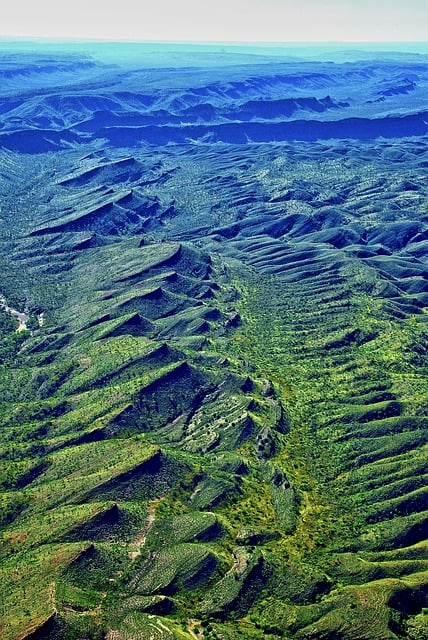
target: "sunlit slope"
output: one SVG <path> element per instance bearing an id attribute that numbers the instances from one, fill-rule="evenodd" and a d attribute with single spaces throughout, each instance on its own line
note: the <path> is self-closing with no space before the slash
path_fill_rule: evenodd
<path id="1" fill-rule="evenodd" d="M 8 595 L 4 637 L 14 637 L 46 620 L 57 628 L 64 616 L 78 627 L 83 606 L 87 618 L 99 624 L 105 591 L 124 589 L 126 596 L 172 593 L 207 582 L 212 574 L 220 578 L 227 568 L 229 537 L 227 520 L 210 512 L 216 505 L 233 502 L 241 496 L 242 475 L 249 472 L 237 450 L 256 437 L 266 423 L 273 429 L 282 423 L 282 410 L 274 395 L 263 397 L 265 383 L 242 373 L 238 365 L 216 349 L 216 340 L 227 335 L 238 316 L 223 300 L 224 292 L 210 277 L 216 273 L 207 257 L 175 242 L 139 246 L 142 241 L 133 239 L 85 251 L 73 262 L 63 308 L 54 312 L 64 323 L 38 331 L 23 344 L 15 362 L 4 362 L 2 472 L 5 505 L 4 516 L 3 556 L 5 573 L 19 562 L 20 580 Z M 184 514 L 178 527 L 177 552 L 173 545 L 166 558 L 171 573 L 161 581 L 139 567 L 151 558 L 156 537 L 145 547 L 145 535 L 155 520 L 158 526 L 173 526 L 178 513 Z M 96 557 L 104 577 L 86 583 Z M 183 551 L 186 561 L 174 569 L 174 561 Z M 216 540 L 213 549 L 202 543 Z M 182 530 L 184 525 L 190 528 L 188 537 Z"/>
<path id="2" fill-rule="evenodd" d="M 254 144 L 249 136 L 232 142 L 178 142 L 159 136 L 157 145 L 139 147 L 141 122 L 111 140 L 101 119 L 123 119 L 123 104 L 133 105 L 134 118 L 170 119 L 166 108 L 177 111 L 177 131 L 187 127 L 183 117 L 204 119 L 206 127 L 231 114 L 243 132 L 250 121 L 287 116 L 289 122 L 306 108 L 317 127 L 343 110 L 352 118 L 366 88 L 370 118 L 388 117 L 393 109 L 402 118 L 421 107 L 415 98 L 424 87 L 423 66 L 380 62 L 307 69 L 297 64 L 281 76 L 259 66 L 230 69 L 230 83 L 217 71 L 187 70 L 181 80 L 164 69 L 146 74 L 146 93 L 137 88 L 140 73 L 123 73 L 117 94 L 118 70 L 110 68 L 94 85 L 95 66 L 66 66 L 55 79 L 44 66 L 45 88 L 34 70 L 8 77 L 9 104 L 2 116 L 5 133 L 1 140 L 1 291 L 11 308 L 27 313 L 27 331 L 16 332 L 17 320 L 0 310 L 1 436 L 0 441 L 2 638 L 42 639 L 263 638 L 370 640 L 424 639 L 427 635 L 426 459 L 427 417 L 427 220 L 426 137 L 399 138 L 358 142 L 356 133 L 344 141 L 340 125 L 328 142 Z M 40 105 L 47 105 L 61 132 L 41 132 Z M 35 142 L 31 149 L 14 144 L 18 140 Z M 74 83 L 84 68 L 84 85 Z M 16 97 L 25 83 L 25 100 Z"/>

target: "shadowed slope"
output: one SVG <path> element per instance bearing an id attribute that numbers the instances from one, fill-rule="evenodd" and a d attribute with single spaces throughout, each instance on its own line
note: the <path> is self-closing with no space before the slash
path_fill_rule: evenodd
<path id="1" fill-rule="evenodd" d="M 1 110 L 1 265 L 0 361 L 1 573 L 5 610 L 3 638 L 136 640 L 143 638 L 267 639 L 418 640 L 426 636 L 426 408 L 427 200 L 425 100 L 427 79 L 424 61 L 406 58 L 342 63 L 281 61 L 215 67 L 128 69 L 65 57 L 56 73 L 51 58 L 3 61 L 5 101 Z M 17 334 L 18 314 L 28 326 Z M 284 142 L 290 137 L 317 142 Z"/>

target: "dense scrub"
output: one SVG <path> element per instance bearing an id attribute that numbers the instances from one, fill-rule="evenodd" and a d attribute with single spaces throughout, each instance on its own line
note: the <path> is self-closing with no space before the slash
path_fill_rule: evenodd
<path id="1" fill-rule="evenodd" d="M 382 92 L 383 101 L 368 108 L 373 118 L 355 133 L 347 119 L 337 128 L 324 119 L 358 111 L 358 91 L 345 101 L 346 79 L 341 68 L 332 76 L 291 68 L 289 75 L 268 75 L 265 67 L 236 68 L 227 87 L 218 79 L 209 83 L 193 69 L 195 85 L 179 91 L 164 70 L 152 70 L 147 96 L 137 91 L 138 73 L 118 77 L 109 69 L 111 82 L 102 93 L 92 84 L 93 65 L 89 62 L 63 68 L 89 84 L 72 86 L 59 98 L 40 86 L 29 102 L 5 103 L 1 178 L 1 292 L 7 302 L 0 311 L 0 439 L 2 639 L 91 640 L 284 638 L 337 640 L 421 640 L 426 637 L 427 534 L 426 487 L 427 390 L 426 177 L 426 137 L 361 142 L 356 139 L 403 132 L 391 118 L 379 128 L 374 118 L 400 101 L 409 110 L 408 92 L 422 93 L 427 79 L 420 64 L 354 64 L 354 71 L 368 80 L 367 99 Z M 242 135 L 248 121 L 263 120 L 264 132 L 305 111 L 315 128 L 333 130 L 337 138 L 309 145 L 302 141 L 257 143 Z M 394 83 L 411 65 L 415 84 L 396 96 L 385 89 L 382 72 Z M 48 134 L 38 120 L 41 108 L 62 118 Z M 169 124 L 155 146 L 138 146 L 142 138 Z M 27 330 L 20 331 L 10 309 L 27 314 Z M 17 113 L 35 133 L 14 130 Z M 161 146 L 178 132 L 181 144 Z M 186 134 L 204 133 L 199 142 L 182 138 Z M 215 123 L 216 143 L 204 134 Z M 328 85 L 334 94 L 330 99 L 320 95 Z M 302 87 L 317 97 L 301 97 Z"/>

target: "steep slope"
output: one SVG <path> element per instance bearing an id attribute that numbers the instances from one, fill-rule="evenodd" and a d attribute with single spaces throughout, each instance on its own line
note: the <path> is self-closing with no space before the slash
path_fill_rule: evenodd
<path id="1" fill-rule="evenodd" d="M 310 62 L 229 65 L 227 72 L 201 63 L 178 74 L 168 69 L 129 70 L 78 58 L 47 56 L 45 62 L 7 58 L 1 67 L 7 79 L 1 131 L 1 251 L 0 368 L 2 437 L 0 442 L 2 638 L 130 640 L 156 638 L 273 638 L 365 640 L 423 639 L 427 634 L 426 475 L 427 400 L 426 129 L 422 96 L 426 88 L 426 65 L 412 60 L 374 60 L 342 64 Z M 289 131 L 298 129 L 297 142 L 282 142 Z M 268 134 L 256 143 L 250 125 Z M 354 121 L 364 117 L 367 137 Z"/>

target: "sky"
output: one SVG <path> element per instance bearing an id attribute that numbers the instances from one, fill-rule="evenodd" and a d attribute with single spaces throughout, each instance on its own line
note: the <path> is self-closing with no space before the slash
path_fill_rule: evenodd
<path id="1" fill-rule="evenodd" d="M 7 0 L 2 8 L 0 19 L 0 37 L 72 38 L 82 40 L 103 40 L 189 42 L 262 42 L 267 43 L 306 42 L 426 42 L 428 38 L 428 0 Z"/>

